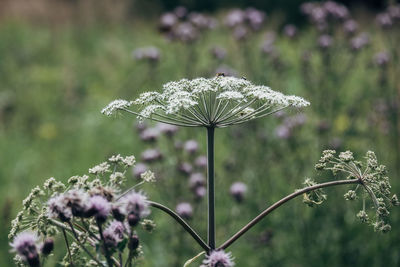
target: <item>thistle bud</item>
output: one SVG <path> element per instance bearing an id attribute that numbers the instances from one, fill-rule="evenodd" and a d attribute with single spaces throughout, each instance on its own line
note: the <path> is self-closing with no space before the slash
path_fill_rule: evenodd
<path id="1" fill-rule="evenodd" d="M 140 217 L 133 213 L 132 213 L 128 215 L 128 222 L 131 227 L 133 227 L 137 225 L 140 220 Z"/>
<path id="2" fill-rule="evenodd" d="M 53 239 L 49 238 L 47 238 L 44 242 L 41 248 L 41 253 L 44 255 L 48 255 L 53 251 L 54 247 L 54 243 Z"/>
<path id="3" fill-rule="evenodd" d="M 139 237 L 136 235 L 132 235 L 129 239 L 128 246 L 129 250 L 136 250 L 139 246 Z"/>

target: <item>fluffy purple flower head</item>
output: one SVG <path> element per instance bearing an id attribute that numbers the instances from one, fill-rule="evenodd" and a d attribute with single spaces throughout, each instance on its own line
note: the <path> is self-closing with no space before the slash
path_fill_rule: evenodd
<path id="1" fill-rule="evenodd" d="M 203 262 L 203 266 L 208 267 L 233 267 L 234 265 L 233 259 L 230 252 L 227 253 L 222 250 L 215 250 L 210 253 L 210 254 L 206 256 L 206 258 Z"/>
<path id="2" fill-rule="evenodd" d="M 186 7 L 182 6 L 177 6 L 173 11 L 176 16 L 181 19 L 185 17 L 188 13 L 188 11 Z"/>
<path id="3" fill-rule="evenodd" d="M 390 54 L 384 51 L 377 53 L 374 57 L 374 63 L 379 66 L 386 66 L 390 59 Z"/>
<path id="4" fill-rule="evenodd" d="M 162 133 L 168 136 L 169 137 L 173 136 L 177 132 L 179 128 L 177 126 L 169 124 L 163 123 L 158 123 L 157 126 L 158 130 Z"/>
<path id="5" fill-rule="evenodd" d="M 294 38 L 296 36 L 297 32 L 297 27 L 291 24 L 286 25 L 283 29 L 283 32 L 286 36 L 290 38 Z"/>
<path id="6" fill-rule="evenodd" d="M 213 58 L 219 60 L 221 60 L 225 58 L 227 54 L 227 51 L 223 48 L 219 46 L 215 46 L 211 48 L 210 52 Z"/>
<path id="7" fill-rule="evenodd" d="M 178 20 L 177 16 L 175 14 L 171 13 L 166 13 L 162 15 L 160 19 L 159 26 L 160 31 L 165 32 L 170 30 L 177 24 Z"/>
<path id="8" fill-rule="evenodd" d="M 200 168 L 204 168 L 207 167 L 207 157 L 203 155 L 200 155 L 202 156 L 198 156 L 195 160 L 195 163 L 194 163 L 196 167 Z"/>
<path id="9" fill-rule="evenodd" d="M 248 22 L 250 26 L 253 30 L 259 30 L 262 26 L 263 22 L 265 21 L 266 15 L 265 13 L 261 11 L 254 8 L 247 8 L 245 11 L 245 15 Z"/>
<path id="10" fill-rule="evenodd" d="M 358 23 L 354 20 L 350 19 L 351 20 L 348 20 L 344 23 L 343 28 L 346 33 L 351 34 L 352 34 L 357 31 L 358 27 Z"/>
<path id="11" fill-rule="evenodd" d="M 241 182 L 236 182 L 232 184 L 230 188 L 230 193 L 235 200 L 239 202 L 243 201 L 245 195 L 247 191 L 247 185 Z"/>
<path id="12" fill-rule="evenodd" d="M 148 166 L 146 164 L 142 163 L 137 163 L 133 169 L 132 170 L 133 175 L 138 178 L 140 178 L 141 174 L 147 171 L 148 170 Z"/>
<path id="13" fill-rule="evenodd" d="M 184 150 L 189 153 L 192 154 L 196 153 L 198 150 L 198 142 L 194 140 L 189 140 L 185 142 L 184 146 Z"/>
<path id="14" fill-rule="evenodd" d="M 193 215 L 193 209 L 190 203 L 184 202 L 180 203 L 176 206 L 176 211 L 178 214 L 180 216 L 185 219 L 191 219 Z"/>
<path id="15" fill-rule="evenodd" d="M 245 22 L 245 14 L 242 10 L 238 9 L 233 9 L 235 10 L 231 10 L 226 16 L 224 20 L 225 25 L 232 28 Z"/>
<path id="16" fill-rule="evenodd" d="M 59 194 L 49 199 L 47 203 L 48 209 L 48 216 L 51 218 L 55 218 L 59 219 L 64 222 L 68 221 L 72 218 L 72 213 L 71 209 L 67 207 L 67 203 L 64 194 Z"/>
<path id="17" fill-rule="evenodd" d="M 185 43 L 191 43 L 197 40 L 198 36 L 198 32 L 196 28 L 190 23 L 188 22 L 183 22 L 185 23 L 181 23 L 176 27 L 174 29 L 174 36 L 181 41 Z"/>
<path id="18" fill-rule="evenodd" d="M 325 35 L 320 36 L 318 40 L 318 44 L 321 48 L 325 49 L 331 46 L 332 46 L 333 40 L 331 36 L 325 34 Z"/>
<path id="19" fill-rule="evenodd" d="M 141 140 L 148 142 L 153 142 L 157 140 L 160 134 L 160 132 L 158 128 L 148 128 L 144 130 L 140 133 L 140 136 Z"/>
<path id="20" fill-rule="evenodd" d="M 291 135 L 291 131 L 289 127 L 287 125 L 283 124 L 277 127 L 275 131 L 277 137 L 281 139 L 288 139 Z"/>
<path id="21" fill-rule="evenodd" d="M 139 48 L 133 51 L 133 55 L 136 60 L 146 60 L 150 62 L 156 62 L 160 59 L 161 55 L 159 50 L 156 47 L 151 46 L 147 47 Z"/>
<path id="22" fill-rule="evenodd" d="M 363 33 L 358 36 L 353 38 L 351 41 L 351 48 L 354 50 L 359 50 L 363 48 L 364 47 L 369 44 L 369 36 L 365 33 Z"/>
<path id="23" fill-rule="evenodd" d="M 205 178 L 203 174 L 198 172 L 199 173 L 194 173 L 190 175 L 189 182 L 189 184 L 190 188 L 194 190 L 200 186 L 204 186 L 205 184 Z"/>
<path id="24" fill-rule="evenodd" d="M 149 215 L 150 214 L 149 205 L 147 199 L 147 197 L 143 194 L 139 192 L 132 191 L 120 200 L 121 204 L 124 208 L 126 214 L 134 214 L 140 218 L 140 219 L 145 217 Z"/>
<path id="25" fill-rule="evenodd" d="M 387 13 L 381 13 L 376 16 L 376 20 L 380 27 L 387 28 L 392 26 L 393 24 L 393 22 L 391 16 Z"/>
<path id="26" fill-rule="evenodd" d="M 12 248 L 12 251 L 17 253 L 18 255 L 22 257 L 22 259 L 28 262 L 29 266 L 39 266 L 39 262 L 38 247 L 37 243 L 38 241 L 38 236 L 34 233 L 29 231 L 25 231 L 20 233 L 14 238 L 14 239 L 12 243 L 10 244 Z"/>
<path id="27" fill-rule="evenodd" d="M 104 222 L 107 218 L 110 213 L 111 209 L 111 204 L 104 197 L 97 195 L 93 196 L 89 199 L 89 200 L 87 212 L 88 216 L 93 216 L 100 222 Z"/>
<path id="28" fill-rule="evenodd" d="M 162 156 L 161 152 L 157 149 L 148 149 L 144 151 L 143 151 L 141 155 L 142 160 L 146 162 L 153 162 L 161 159 L 162 157 Z"/>
<path id="29" fill-rule="evenodd" d="M 110 248 L 117 247 L 118 243 L 123 240 L 125 231 L 125 227 L 124 224 L 118 221 L 114 221 L 109 224 L 109 226 L 103 231 L 103 235 L 105 240 L 105 244 Z"/>
<path id="30" fill-rule="evenodd" d="M 191 164 L 187 162 L 185 162 L 181 163 L 178 167 L 179 172 L 180 171 L 184 174 L 190 174 L 193 170 L 193 168 Z"/>

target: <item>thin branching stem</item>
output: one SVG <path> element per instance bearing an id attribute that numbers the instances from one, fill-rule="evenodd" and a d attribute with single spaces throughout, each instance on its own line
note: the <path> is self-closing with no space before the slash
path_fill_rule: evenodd
<path id="1" fill-rule="evenodd" d="M 348 180 L 342 180 L 334 181 L 318 184 L 298 190 L 295 192 L 283 198 L 272 205 L 266 209 L 257 216 L 230 238 L 217 249 L 226 249 L 231 245 L 244 234 L 259 222 L 266 216 L 274 210 L 290 200 L 307 192 L 326 187 L 348 184 L 354 184 L 361 183 L 360 179 L 352 179 Z"/>

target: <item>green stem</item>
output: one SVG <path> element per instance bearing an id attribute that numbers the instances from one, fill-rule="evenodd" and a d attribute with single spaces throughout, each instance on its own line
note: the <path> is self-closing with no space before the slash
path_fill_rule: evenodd
<path id="1" fill-rule="evenodd" d="M 207 161 L 208 159 L 207 169 L 208 203 L 208 244 L 211 250 L 215 249 L 215 198 L 214 171 L 215 173 L 214 166 L 214 136 L 215 128 L 212 126 L 207 127 Z"/>
<path id="2" fill-rule="evenodd" d="M 67 237 L 65 230 L 65 229 L 62 228 L 62 230 L 65 241 L 67 248 L 68 253 L 70 262 L 72 267 L 73 266 L 74 266 L 71 253 Z"/>

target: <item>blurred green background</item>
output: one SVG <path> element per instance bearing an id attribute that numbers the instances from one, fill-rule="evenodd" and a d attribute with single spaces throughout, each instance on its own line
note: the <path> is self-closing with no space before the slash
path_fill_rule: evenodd
<path id="1" fill-rule="evenodd" d="M 141 161 L 140 153 L 149 148 L 159 148 L 164 159 L 150 165 L 158 174 L 160 182 L 145 187 L 148 196 L 173 208 L 181 201 L 192 203 L 195 213 L 190 222 L 205 237 L 206 201 L 196 199 L 188 185 L 189 174 L 179 170 L 183 162 L 193 164 L 196 157 L 205 153 L 205 129 L 181 129 L 172 139 L 160 135 L 154 143 L 141 140 L 135 118 L 126 115 L 108 118 L 99 113 L 102 108 L 116 98 L 134 99 L 140 92 L 160 89 L 163 83 L 185 77 L 212 76 L 219 72 L 246 78 L 259 84 L 265 84 L 276 90 L 305 97 L 312 105 L 304 110 L 289 111 L 243 125 L 216 131 L 217 243 L 221 243 L 270 204 L 300 187 L 305 176 L 321 181 L 334 179 L 328 176 L 317 177 L 313 167 L 323 149 L 352 150 L 361 158 L 367 150 L 374 150 L 381 162 L 387 165 L 395 194 L 400 191 L 400 123 L 399 119 L 400 89 L 400 7 L 393 1 L 343 1 L 349 8 L 346 15 L 343 6 L 337 4 L 336 8 L 317 4 L 308 12 L 302 1 L 100 1 L 78 0 L 40 1 L 2 0 L 0 7 L 0 266 L 13 266 L 7 235 L 12 220 L 30 189 L 52 176 L 65 181 L 71 176 L 86 173 L 88 169 L 114 153 L 133 154 Z M 374 234 L 371 228 L 358 222 L 355 215 L 361 207 L 359 203 L 349 203 L 342 198 L 347 188 L 327 188 L 328 200 L 316 208 L 309 208 L 299 199 L 294 200 L 272 214 L 231 247 L 237 266 L 400 266 L 400 212 L 394 208 L 391 216 L 392 231 L 387 234 Z M 182 266 L 184 261 L 201 251 L 172 221 L 157 211 L 152 216 L 158 225 L 155 232 L 142 238 L 145 254 L 143 266 Z M 244 182 L 249 190 L 240 204 L 230 195 L 229 188 L 236 181 Z M 195 156 L 182 152 L 178 145 L 192 138 L 200 144 Z M 174 9 L 180 5 L 187 6 L 188 12 L 201 11 L 200 15 L 187 14 L 177 18 L 185 9 Z M 170 28 L 164 12 L 173 12 L 176 22 Z M 266 13 L 247 9 L 251 5 Z M 57 254 L 51 266 L 62 256 Z M 244 15 L 246 21 L 237 22 Z"/>

